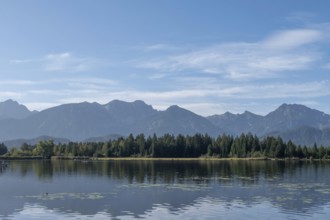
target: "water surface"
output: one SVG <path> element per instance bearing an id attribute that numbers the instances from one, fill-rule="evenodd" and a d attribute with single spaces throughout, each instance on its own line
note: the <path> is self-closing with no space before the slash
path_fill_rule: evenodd
<path id="1" fill-rule="evenodd" d="M 246 161 L 117 161 L 95 162 L 71 161 L 10 161 L 8 167 L 0 169 L 0 218 L 7 219 L 31 219 L 35 218 L 50 219 L 129 219 L 137 218 L 148 219 L 282 219 L 326 219 L 330 214 L 330 162 Z"/>

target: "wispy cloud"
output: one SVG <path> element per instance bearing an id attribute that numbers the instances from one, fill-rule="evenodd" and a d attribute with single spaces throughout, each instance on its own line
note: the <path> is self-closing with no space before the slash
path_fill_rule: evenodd
<path id="1" fill-rule="evenodd" d="M 39 62 L 42 60 L 40 59 L 12 59 L 14 60 L 10 60 L 9 63 L 14 64 L 26 64 L 30 63 Z"/>
<path id="2" fill-rule="evenodd" d="M 113 87 L 119 84 L 118 83 L 117 81 L 108 79 L 100 78 L 86 77 L 88 78 L 71 78 L 65 80 L 65 82 L 63 80 L 61 81 L 67 84 L 69 87 L 79 89 L 77 90 L 87 89 L 106 90 L 110 87 Z"/>
<path id="3" fill-rule="evenodd" d="M 125 73 L 117 76 L 98 72 L 100 78 L 85 74 L 56 74 L 55 78 L 49 78 L 48 74 L 38 80 L 4 80 L 0 81 L 2 92 L 0 97 L 34 97 L 27 102 L 29 106 L 39 110 L 57 104 L 88 101 L 104 104 L 114 99 L 129 101 L 141 99 L 159 109 L 165 109 L 171 105 L 176 104 L 200 114 L 207 115 L 228 111 L 251 110 L 250 106 L 255 106 L 255 110 L 265 111 L 266 107 L 261 106 L 266 102 L 274 105 L 288 100 L 303 103 L 315 103 L 310 100 L 325 99 L 330 96 L 330 80 L 326 74 L 320 75 L 330 69 L 329 59 L 324 63 L 327 52 L 325 48 L 329 46 L 330 34 L 330 24 L 317 24 L 304 28 L 276 31 L 272 34 L 254 42 L 231 42 L 202 47 L 190 47 L 186 45 L 174 47 L 164 44 L 157 44 L 138 48 L 140 56 L 134 54 L 133 60 L 125 61 L 116 64 L 114 69 L 109 68 L 107 71 Z M 16 60 L 10 61 L 14 65 L 30 65 L 44 71 L 53 72 L 82 72 L 90 70 L 105 64 L 100 60 L 92 57 L 79 56 L 71 52 L 46 54 L 36 59 Z M 320 71 L 315 78 L 311 78 L 311 73 L 307 71 L 316 68 Z M 146 85 L 152 81 L 152 86 Z"/>
<path id="4" fill-rule="evenodd" d="M 303 23 L 307 24 L 313 21 L 317 18 L 317 15 L 314 13 L 309 12 L 305 11 L 297 11 L 292 13 L 288 16 L 286 18 L 287 21 L 296 23 L 300 24 Z"/>
<path id="5" fill-rule="evenodd" d="M 153 44 L 155 45 L 150 45 L 143 48 L 147 51 L 152 51 L 167 50 L 171 50 L 178 49 L 178 48 L 172 45 L 164 44 Z"/>
<path id="6" fill-rule="evenodd" d="M 161 79 L 165 77 L 167 75 L 163 73 L 155 73 L 157 74 L 153 74 L 148 77 L 148 79 L 153 80 L 157 79 Z"/>
<path id="7" fill-rule="evenodd" d="M 66 52 L 67 53 L 53 54 L 49 54 L 44 58 L 45 64 L 45 70 L 48 71 L 54 71 L 75 72 L 80 72 L 87 71 L 94 67 L 98 64 L 100 64 L 100 61 L 96 60 L 95 58 L 74 56 L 72 53 Z"/>
<path id="8" fill-rule="evenodd" d="M 84 83 L 87 79 L 80 82 L 74 79 L 69 82 L 63 87 L 54 89 L 50 88 L 47 83 L 29 87 L 24 85 L 22 89 L 18 90 L 4 90 L 0 91 L 0 97 L 15 97 L 15 99 L 20 99 L 24 97 L 38 97 L 26 102 L 29 108 L 39 110 L 60 104 L 66 103 L 90 101 L 104 104 L 114 99 L 118 99 L 126 101 L 132 101 L 142 99 L 147 103 L 152 105 L 156 108 L 162 110 L 171 105 L 176 104 L 195 112 L 204 115 L 209 115 L 219 113 L 226 111 L 254 110 L 244 104 L 253 102 L 260 103 L 278 99 L 285 100 L 291 99 L 307 102 L 319 97 L 325 97 L 330 95 L 330 83 L 328 80 L 297 83 L 279 83 L 257 84 L 247 84 L 243 83 L 233 84 L 219 83 L 210 78 L 200 78 L 188 78 L 181 89 L 178 87 L 171 90 L 158 91 L 140 90 L 132 88 L 131 90 L 122 90 L 120 85 L 106 86 L 106 83 L 98 82 L 102 79 L 94 79 L 94 84 L 87 86 Z M 52 85 L 63 85 L 63 81 L 59 81 L 53 80 Z M 256 113 L 264 112 L 266 108 L 256 109 Z M 201 82 L 200 86 L 196 87 L 197 82 Z M 51 102 L 46 100 L 52 100 Z"/>
<path id="9" fill-rule="evenodd" d="M 288 50 L 296 48 L 317 42 L 322 40 L 324 36 L 323 32 L 321 30 L 311 29 L 292 29 L 294 30 L 281 31 L 276 33 L 267 39 L 262 43 L 264 47 L 269 47 L 270 49 L 281 50 Z"/>
<path id="10" fill-rule="evenodd" d="M 317 61 L 322 57 L 322 53 L 309 45 L 320 43 L 324 39 L 325 35 L 320 29 L 313 29 L 307 28 L 305 29 L 298 29 L 279 31 L 261 41 L 252 43 L 242 42 L 220 44 L 197 50 L 192 52 L 169 56 L 160 57 L 139 63 L 136 67 L 153 69 L 160 72 L 175 72 L 192 71 L 210 74 L 216 74 L 228 78 L 237 80 L 244 79 L 251 79 L 276 77 L 283 72 L 308 69 Z"/>
<path id="11" fill-rule="evenodd" d="M 3 99 L 8 99 L 8 97 L 15 97 L 15 99 L 23 97 L 23 94 L 19 92 L 11 91 L 2 91 L 4 90 L 0 91 L 0 98 Z"/>
<path id="12" fill-rule="evenodd" d="M 123 91 L 115 89 L 101 92 L 97 90 L 88 89 L 77 92 L 76 90 L 68 90 L 65 93 L 70 95 L 63 96 L 60 102 L 64 103 L 90 101 L 91 102 L 107 103 L 113 99 L 118 99 L 126 101 L 134 101 L 142 98 L 146 103 L 153 105 L 156 109 L 163 110 L 171 105 L 176 104 L 199 114 L 205 115 L 218 114 L 228 110 L 236 112 L 247 110 L 253 110 L 257 113 L 267 113 L 261 103 L 265 101 L 280 99 L 285 100 L 291 99 L 303 101 L 308 101 L 315 98 L 330 95 L 330 81 L 316 81 L 307 83 L 276 83 L 264 85 L 238 85 L 236 86 L 223 84 L 216 87 L 209 86 L 209 88 L 205 87 L 197 89 L 182 89 L 163 91 L 152 91 L 130 90 Z M 252 104 L 245 104 L 255 102 L 256 109 L 251 109 Z M 266 110 L 272 110 L 270 107 Z"/>
<path id="13" fill-rule="evenodd" d="M 70 52 L 63 52 L 65 53 L 60 53 L 48 54 L 40 58 L 32 59 L 19 59 L 10 61 L 11 64 L 33 64 L 44 71 L 48 71 L 53 72 L 51 71 L 64 72 L 80 72 L 87 71 L 104 63 L 98 59 L 90 57 L 83 57 L 77 56 Z"/>
<path id="14" fill-rule="evenodd" d="M 300 99 L 308 98 L 312 98 L 325 96 L 330 95 L 330 81 L 313 81 L 315 82 L 299 83 L 278 83 L 262 85 L 250 85 L 235 87 L 229 89 L 236 92 L 229 92 L 227 93 L 229 97 L 244 99 L 255 99 L 253 100 L 262 99 L 289 98 L 302 98 Z"/>
<path id="15" fill-rule="evenodd" d="M 20 86 L 29 85 L 34 85 L 35 83 L 34 81 L 28 80 L 1 80 L 0 83 L 0 85 L 22 85 Z"/>
<path id="16" fill-rule="evenodd" d="M 115 97 L 122 100 L 133 101 L 142 97 L 146 101 L 152 103 L 158 100 L 158 101 L 167 103 L 168 102 L 176 103 L 197 100 L 201 100 L 198 98 L 220 98 L 243 99 L 251 99 L 258 100 L 274 98 L 309 98 L 330 95 L 330 81 L 314 81 L 316 82 L 300 83 L 277 83 L 262 85 L 239 85 L 235 86 L 231 85 L 221 85 L 214 89 L 206 88 L 208 87 L 197 89 L 188 89 L 165 91 L 142 91 L 138 90 L 116 91 L 109 91 L 105 93 L 106 97 Z"/>

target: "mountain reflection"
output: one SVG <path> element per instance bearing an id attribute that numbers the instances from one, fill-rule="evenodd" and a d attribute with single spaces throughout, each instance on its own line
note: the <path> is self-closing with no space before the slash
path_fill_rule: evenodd
<path id="1" fill-rule="evenodd" d="M 246 206 L 252 206 L 267 201 L 282 212 L 307 213 L 327 204 L 330 191 L 330 162 L 300 161 L 293 162 L 285 161 L 155 161 L 134 160 L 130 161 L 85 162 L 81 161 L 55 161 L 10 161 L 9 166 L 0 172 L 0 183 L 2 187 L 0 200 L 1 204 L 0 211 L 1 216 L 9 216 L 18 210 L 22 210 L 26 204 L 36 204 L 64 213 L 78 213 L 82 215 L 94 215 L 101 212 L 105 212 L 114 217 L 128 214 L 134 217 L 140 217 L 151 211 L 158 205 L 165 206 L 172 213 L 196 205 L 197 201 L 205 199 L 216 201 L 220 201 L 223 206 L 230 205 L 238 201 Z"/>

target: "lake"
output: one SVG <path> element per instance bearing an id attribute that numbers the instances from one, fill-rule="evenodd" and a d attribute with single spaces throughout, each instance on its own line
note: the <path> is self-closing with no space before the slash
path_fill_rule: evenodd
<path id="1" fill-rule="evenodd" d="M 0 219 L 132 219 L 136 218 L 145 219 L 274 219 L 329 219 L 330 213 L 330 162 L 307 161 L 181 161 L 136 161 L 8 161 L 8 167 L 0 167 Z"/>

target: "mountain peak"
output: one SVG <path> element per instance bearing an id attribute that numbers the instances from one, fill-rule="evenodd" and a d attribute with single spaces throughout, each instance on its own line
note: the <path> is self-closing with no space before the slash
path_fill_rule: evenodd
<path id="1" fill-rule="evenodd" d="M 3 102 L 0 102 L 0 119 L 10 118 L 19 119 L 24 118 L 32 114 L 32 112 L 28 110 L 29 109 L 25 106 L 18 103 L 18 102 L 11 99 L 9 99 Z"/>
<path id="2" fill-rule="evenodd" d="M 310 108 L 309 108 L 304 105 L 298 104 L 289 104 L 285 103 L 281 105 L 276 109 L 279 110 L 294 111 L 309 110 L 314 110 Z"/>
<path id="3" fill-rule="evenodd" d="M 255 114 L 249 111 L 243 111 L 245 112 L 241 115 L 255 115 Z"/>
<path id="4" fill-rule="evenodd" d="M 144 101 L 138 100 L 137 100 L 133 102 L 127 102 L 118 100 L 114 100 L 109 102 L 109 103 L 104 105 L 104 107 L 109 113 L 110 114 L 114 116 L 114 118 L 123 118 L 123 123 L 125 124 L 129 124 L 141 119 L 149 116 L 155 114 L 156 110 L 150 105 L 147 105 Z"/>
<path id="5" fill-rule="evenodd" d="M 138 107 L 136 106 L 141 107 L 148 107 L 150 108 L 151 106 L 146 104 L 144 101 L 140 100 L 136 100 L 132 102 L 128 102 L 115 99 L 116 100 L 113 100 L 104 105 L 107 110 L 108 110 L 112 108 L 117 108 L 119 106 L 124 107 L 128 107 L 130 106 L 131 107 L 133 106 Z"/>
<path id="6" fill-rule="evenodd" d="M 2 103 L 7 104 L 15 104 L 19 105 L 19 103 L 18 102 L 11 99 L 8 99 L 6 100 Z"/>
<path id="7" fill-rule="evenodd" d="M 300 104 L 287 104 L 285 103 L 280 106 L 274 111 L 269 113 L 266 117 L 273 116 L 277 115 L 283 118 L 296 118 L 307 117 L 311 118 L 313 116 L 318 115 L 322 115 L 326 114 L 322 112 L 305 106 Z"/>
<path id="8" fill-rule="evenodd" d="M 261 136 L 274 132 L 284 132 L 299 128 L 303 128 L 307 126 L 317 129 L 330 129 L 330 116 L 322 112 L 297 104 L 288 104 L 284 103 L 272 112 L 265 116 L 260 116 L 248 111 L 238 114 L 234 114 L 227 112 L 221 115 L 216 115 L 205 118 L 194 113 L 177 105 L 169 106 L 165 111 L 157 111 L 151 106 L 140 100 L 129 102 L 114 100 L 104 105 L 99 104 L 95 102 L 70 103 L 50 108 L 34 114 L 29 111 L 26 107 L 13 100 L 10 99 L 0 103 L 0 119 L 14 118 L 16 120 L 4 120 L 0 125 L 0 139 L 27 138 L 31 138 L 44 135 L 68 138 L 72 140 L 82 140 L 91 137 L 96 137 L 111 134 L 127 135 L 130 133 L 137 134 L 142 133 L 149 135 L 154 133 L 159 134 L 171 133 L 172 134 L 184 134 L 207 133 L 214 136 L 224 132 L 235 135 L 249 132 Z M 298 131 L 305 130 L 309 131 L 312 129 L 301 129 Z"/>
<path id="9" fill-rule="evenodd" d="M 194 114 L 194 115 L 196 114 L 186 109 L 179 107 L 181 106 L 175 105 L 173 105 L 169 107 L 164 111 L 167 112 L 168 112 L 172 114 L 178 114 L 182 115 L 187 114 Z"/>
<path id="10" fill-rule="evenodd" d="M 261 116 L 256 114 L 249 111 L 245 111 L 242 115 L 241 113 L 241 116 L 246 118 L 253 119 L 254 118 L 255 119 L 259 119 L 263 117 Z"/>
<path id="11" fill-rule="evenodd" d="M 182 108 L 177 105 L 171 105 L 171 106 L 166 109 L 170 111 L 182 110 Z"/>
<path id="12" fill-rule="evenodd" d="M 144 101 L 140 100 L 136 100 L 132 103 L 134 104 L 145 105 L 147 105 Z"/>
<path id="13" fill-rule="evenodd" d="M 271 129 L 280 131 L 281 130 L 286 130 L 305 125 L 310 125 L 316 128 L 321 128 L 328 125 L 330 121 L 330 116 L 323 113 L 323 112 L 313 109 L 312 109 L 300 104 L 287 104 L 285 103 L 278 107 L 275 111 L 271 112 L 265 116 L 266 122 L 268 124 L 272 124 L 266 129 Z"/>

